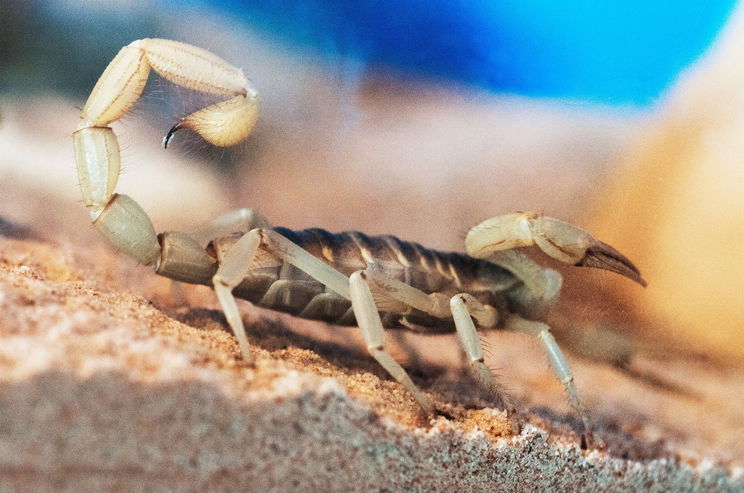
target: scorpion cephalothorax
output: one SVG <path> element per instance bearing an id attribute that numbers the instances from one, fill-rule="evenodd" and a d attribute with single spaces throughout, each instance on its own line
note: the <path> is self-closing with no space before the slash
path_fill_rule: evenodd
<path id="1" fill-rule="evenodd" d="M 400 365 L 385 351 L 383 324 L 428 332 L 456 332 L 477 380 L 500 396 L 510 415 L 515 408 L 486 364 L 476 328 L 500 328 L 532 334 L 541 341 L 557 376 L 566 389 L 570 402 L 582 418 L 587 439 L 592 439 L 587 414 L 579 398 L 568 363 L 546 325 L 538 320 L 558 297 L 562 277 L 555 271 L 542 268 L 515 248 L 535 245 L 552 257 L 566 263 L 607 269 L 646 285 L 634 265 L 616 250 L 569 223 L 530 213 L 516 213 L 495 217 L 472 228 L 465 239 L 467 254 L 438 252 L 391 236 L 372 237 L 356 232 L 333 234 L 320 229 L 294 231 L 284 228 L 271 228 L 266 220 L 246 208 L 230 213 L 188 232 L 173 232 L 157 235 L 148 216 L 132 198 L 115 193 L 120 167 L 118 140 L 108 124 L 122 117 L 140 97 L 150 70 L 181 86 L 226 99 L 183 118 L 165 135 L 164 146 L 178 129 L 190 128 L 215 145 L 228 146 L 242 141 L 250 134 L 258 115 L 257 94 L 241 71 L 201 48 L 169 40 L 143 39 L 124 47 L 105 70 L 86 103 L 74 138 L 78 174 L 85 202 L 95 226 L 116 248 L 165 276 L 182 281 L 213 286 L 246 361 L 252 361 L 251 350 L 234 296 L 300 316 L 360 326 L 370 354 L 410 392 L 427 414 L 435 410 L 429 396 L 420 391 Z"/>

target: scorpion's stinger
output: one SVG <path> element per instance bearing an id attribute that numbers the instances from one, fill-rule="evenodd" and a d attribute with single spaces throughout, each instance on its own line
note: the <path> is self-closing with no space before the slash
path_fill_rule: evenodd
<path id="1" fill-rule="evenodd" d="M 172 127 L 171 128 L 166 134 L 163 138 L 162 143 L 164 149 L 167 149 L 170 141 L 174 135 L 176 131 L 180 129 L 182 123 L 182 119 Z"/>
<path id="2" fill-rule="evenodd" d="M 258 100 L 255 92 L 251 89 L 244 95 L 239 95 L 229 100 L 214 104 L 180 119 L 168 132 L 162 141 L 165 149 L 175 132 L 183 128 L 193 130 L 213 145 L 224 147 L 233 145 L 245 140 L 252 130 L 258 120 Z"/>
<path id="3" fill-rule="evenodd" d="M 646 287 L 646 283 L 637 268 L 629 259 L 612 247 L 596 239 L 589 233 L 567 222 L 533 213 L 514 213 L 488 219 L 474 227 L 468 232 L 465 242 L 469 255 L 478 258 L 488 258 L 499 252 L 518 247 L 536 245 L 545 253 L 558 260 L 572 265 L 593 267 L 611 271 L 624 276 Z"/>

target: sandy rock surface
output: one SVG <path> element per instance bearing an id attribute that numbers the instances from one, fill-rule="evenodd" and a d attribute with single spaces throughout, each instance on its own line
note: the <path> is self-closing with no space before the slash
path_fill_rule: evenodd
<path id="1" fill-rule="evenodd" d="M 59 212 L 60 221 L 22 223 L 3 217 L 0 235 L 0 490 L 233 490 L 247 487 L 254 491 L 510 491 L 569 490 L 734 491 L 743 489 L 741 370 L 712 367 L 704 361 L 636 358 L 635 365 L 666 379 L 670 390 L 608 367 L 571 357 L 579 386 L 607 449 L 582 451 L 578 445 L 578 424 L 537 345 L 516 334 L 488 334 L 489 360 L 512 390 L 525 425 L 521 436 L 512 436 L 503 414 L 459 368 L 455 340 L 449 337 L 389 336 L 394 355 L 408 366 L 417 381 L 451 417 L 423 417 L 413 400 L 364 353 L 359 335 L 351 328 L 333 328 L 241 304 L 258 360 L 255 368 L 244 365 L 211 291 L 204 287 L 174 286 L 111 250 L 85 222 L 85 212 L 66 209 L 49 198 L 45 205 Z M 12 216 L 22 216 L 17 205 L 28 199 L 27 193 L 3 186 L 0 194 Z"/>

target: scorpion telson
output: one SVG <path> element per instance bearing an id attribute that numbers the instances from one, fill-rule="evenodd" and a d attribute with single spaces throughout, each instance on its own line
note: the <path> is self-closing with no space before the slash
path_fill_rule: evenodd
<path id="1" fill-rule="evenodd" d="M 383 326 L 400 326 L 424 332 L 456 332 L 478 382 L 500 397 L 511 417 L 516 409 L 485 363 L 477 329 L 505 329 L 531 334 L 542 343 L 554 372 L 567 391 L 568 399 L 584 423 L 584 440 L 593 441 L 588 415 L 578 395 L 568 363 L 541 317 L 558 298 L 562 277 L 554 270 L 544 269 L 516 249 L 534 244 L 558 261 L 610 270 L 645 285 L 637 268 L 624 256 L 579 228 L 560 220 L 529 213 L 512 213 L 487 220 L 468 231 L 465 244 L 468 255 L 435 251 L 390 236 L 372 237 L 356 232 L 332 234 L 318 228 L 299 231 L 270 227 L 266 219 L 247 209 L 235 211 L 188 232 L 173 232 L 157 235 L 147 214 L 131 197 L 115 193 L 120 169 L 119 144 L 109 124 L 121 118 L 140 97 L 151 69 L 166 79 L 183 87 L 225 98 L 183 118 L 165 135 L 165 146 L 177 129 L 189 128 L 216 146 L 229 146 L 245 140 L 251 132 L 258 115 L 258 96 L 241 70 L 203 49 L 170 40 L 142 39 L 122 48 L 100 77 L 84 107 L 74 138 L 77 168 L 84 201 L 95 227 L 119 250 L 171 279 L 213 286 L 246 361 L 252 362 L 251 350 L 234 296 L 302 317 L 360 326 L 370 354 L 412 395 L 427 414 L 435 409 L 430 397 L 418 389 L 401 366 L 385 351 Z"/>

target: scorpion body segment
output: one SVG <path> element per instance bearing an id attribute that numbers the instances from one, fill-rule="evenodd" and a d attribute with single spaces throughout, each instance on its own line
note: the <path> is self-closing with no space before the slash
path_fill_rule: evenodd
<path id="1" fill-rule="evenodd" d="M 272 229 L 346 276 L 358 271 L 370 270 L 392 280 L 396 280 L 428 294 L 435 293 L 450 297 L 458 293 L 468 293 L 485 305 L 496 307 L 499 312 L 508 313 L 510 304 L 514 311 L 518 301 L 509 299 L 515 287 L 521 285 L 521 281 L 505 268 L 488 261 L 453 252 L 447 253 L 428 249 L 417 243 L 403 241 L 393 236 L 369 236 L 359 232 L 332 233 L 316 227 L 299 231 L 278 227 Z M 320 320 L 340 325 L 356 325 L 349 300 L 335 293 L 300 269 L 265 251 L 259 251 L 241 283 L 232 290 L 235 296 L 262 306 L 302 317 Z M 384 293 L 375 295 L 386 328 L 408 328 L 430 333 L 455 332 L 455 326 L 451 317 L 441 318 L 394 301 L 384 299 Z M 210 258 L 204 258 L 204 262 L 216 266 L 242 234 L 237 233 L 211 241 L 208 250 Z M 212 286 L 210 271 L 206 269 L 189 279 L 176 276 L 177 280 Z M 158 273 L 169 276 L 167 269 Z"/>
<path id="2" fill-rule="evenodd" d="M 170 40 L 142 39 L 122 48 L 101 76 L 84 107 L 77 130 L 73 134 L 78 175 L 85 204 L 97 229 L 119 250 L 163 275 L 176 280 L 212 286 L 238 342 L 244 361 L 252 362 L 252 352 L 234 296 L 299 316 L 359 326 L 370 354 L 410 393 L 428 415 L 434 411 L 433 401 L 410 380 L 406 371 L 385 351 L 384 327 L 401 327 L 424 332 L 456 332 L 475 378 L 500 398 L 510 416 L 516 409 L 485 362 L 476 326 L 482 329 L 502 328 L 532 335 L 542 343 L 554 371 L 584 426 L 583 440 L 593 439 L 587 413 L 580 399 L 568 364 L 542 317 L 558 298 L 562 277 L 555 271 L 543 268 L 518 250 L 522 246 L 536 245 L 549 256 L 566 263 L 610 270 L 645 285 L 636 267 L 626 257 L 579 228 L 559 220 L 530 213 L 517 213 L 494 217 L 472 228 L 466 238 L 466 254 L 440 252 L 390 236 L 370 237 L 358 232 L 333 234 L 321 229 L 292 230 L 271 227 L 265 219 L 245 208 L 225 215 L 188 232 L 171 232 L 157 235 L 150 219 L 134 199 L 115 192 L 120 168 L 119 145 L 110 124 L 123 117 L 140 96 L 151 69 L 175 84 L 225 99 L 180 119 L 162 139 L 165 147 L 178 129 L 191 129 L 216 146 L 234 145 L 248 137 L 258 116 L 258 96 L 241 70 L 203 49 Z"/>

